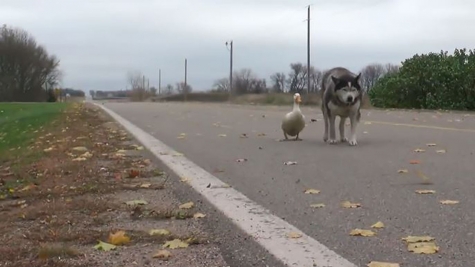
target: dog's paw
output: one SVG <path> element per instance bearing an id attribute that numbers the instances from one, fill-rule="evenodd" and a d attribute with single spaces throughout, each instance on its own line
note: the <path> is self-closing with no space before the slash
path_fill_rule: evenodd
<path id="1" fill-rule="evenodd" d="M 350 146 L 356 146 L 357 144 L 357 143 L 356 139 L 353 139 L 348 142 Z"/>
<path id="2" fill-rule="evenodd" d="M 341 138 L 340 141 L 344 143 L 344 142 L 348 142 L 348 140 L 345 136 L 344 138 Z"/>
<path id="3" fill-rule="evenodd" d="M 326 135 L 325 134 L 323 138 L 324 142 L 327 142 L 328 140 L 328 136 Z"/>
<path id="4" fill-rule="evenodd" d="M 331 144 L 336 144 L 339 142 L 335 139 L 330 139 L 329 142 Z"/>

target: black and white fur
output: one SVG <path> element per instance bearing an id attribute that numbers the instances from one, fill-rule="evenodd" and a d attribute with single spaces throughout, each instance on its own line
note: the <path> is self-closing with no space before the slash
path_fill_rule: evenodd
<path id="1" fill-rule="evenodd" d="M 330 144 L 335 144 L 337 143 L 335 126 L 336 116 L 340 116 L 339 132 L 340 130 L 340 142 L 347 142 L 352 146 L 357 145 L 356 128 L 361 116 L 360 109 L 363 93 L 359 81 L 361 73 L 357 75 L 345 68 L 341 67 L 336 67 L 329 70 L 323 75 L 322 82 L 322 103 L 321 107 L 325 124 L 324 141 L 325 142 L 329 141 Z M 349 139 L 345 136 L 345 122 L 348 117 L 350 118 L 351 126 L 351 133 Z"/>

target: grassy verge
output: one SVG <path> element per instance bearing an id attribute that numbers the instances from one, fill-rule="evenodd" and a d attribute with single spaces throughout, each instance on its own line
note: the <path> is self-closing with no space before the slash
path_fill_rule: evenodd
<path id="1" fill-rule="evenodd" d="M 192 217 L 197 206 L 187 209 L 180 208 L 180 202 L 175 199 L 167 186 L 167 176 L 141 155 L 143 148 L 133 143 L 127 133 L 111 122 L 96 108 L 88 107 L 81 102 L 68 105 L 46 106 L 8 106 L 8 122 L 18 136 L 8 141 L 2 148 L 10 153 L 0 163 L 0 243 L 9 245 L 0 247 L 0 266 L 25 267 L 146 266 L 155 266 L 149 262 L 162 260 L 154 257 L 167 241 L 180 239 L 181 245 L 191 246 L 178 252 L 172 251 L 168 266 L 182 267 L 209 266 L 223 266 L 206 262 L 216 250 L 210 250 L 199 228 L 189 226 L 200 222 Z M 204 255 L 202 264 L 187 265 L 185 261 L 191 255 Z M 153 228 L 168 230 L 166 234 L 152 236 L 149 232 Z M 102 250 L 99 240 L 107 243 L 112 252 Z M 21 154 L 13 156 L 10 149 L 20 147 Z M 121 230 L 125 232 L 128 237 L 120 237 Z M 43 116 L 35 116 L 42 111 Z M 173 219 L 173 227 L 169 226 Z"/>
<path id="2" fill-rule="evenodd" d="M 0 103 L 0 160 L 4 159 L 14 154 L 14 150 L 24 151 L 24 148 L 35 142 L 35 140 L 39 133 L 41 131 L 50 125 L 69 106 L 69 103 Z"/>

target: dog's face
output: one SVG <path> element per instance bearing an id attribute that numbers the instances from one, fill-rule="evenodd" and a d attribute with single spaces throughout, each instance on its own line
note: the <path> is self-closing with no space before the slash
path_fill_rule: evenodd
<path id="1" fill-rule="evenodd" d="M 361 93 L 361 88 L 359 84 L 359 80 L 361 73 L 354 78 L 353 79 L 341 78 L 340 79 L 333 76 L 331 77 L 333 82 L 335 83 L 335 93 L 339 100 L 344 103 L 349 105 L 355 103 Z"/>

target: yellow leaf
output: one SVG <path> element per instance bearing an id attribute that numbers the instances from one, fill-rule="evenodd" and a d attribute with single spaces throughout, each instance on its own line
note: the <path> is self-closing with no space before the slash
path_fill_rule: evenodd
<path id="1" fill-rule="evenodd" d="M 55 149 L 53 148 L 55 147 L 51 147 L 43 150 L 45 151 L 43 152 L 49 152 Z"/>
<path id="2" fill-rule="evenodd" d="M 413 151 L 418 153 L 425 152 L 425 150 L 420 148 L 417 148 Z"/>
<path id="3" fill-rule="evenodd" d="M 138 146 L 137 145 L 136 150 L 144 150 L 144 147 L 142 146 Z"/>
<path id="4" fill-rule="evenodd" d="M 88 159 L 84 157 L 80 157 L 72 159 L 72 161 L 85 161 Z"/>
<path id="5" fill-rule="evenodd" d="M 316 203 L 318 204 L 311 204 L 310 207 L 313 208 L 321 208 L 325 207 L 325 204 L 321 203 Z"/>
<path id="6" fill-rule="evenodd" d="M 217 136 L 222 137 L 226 137 L 228 135 L 224 134 L 220 134 Z"/>
<path id="7" fill-rule="evenodd" d="M 184 154 L 180 153 L 175 153 L 173 154 L 171 155 L 176 157 L 179 156 L 184 156 Z"/>
<path id="8" fill-rule="evenodd" d="M 156 258 L 163 260 L 167 260 L 172 256 L 171 252 L 170 252 L 166 250 L 160 250 L 151 257 Z"/>
<path id="9" fill-rule="evenodd" d="M 183 248 L 187 248 L 189 245 L 188 243 L 181 241 L 183 240 L 177 239 L 173 239 L 175 240 L 165 242 L 165 243 L 162 247 L 166 248 L 167 247 L 171 249 Z"/>
<path id="10" fill-rule="evenodd" d="M 192 202 L 188 202 L 183 204 L 182 204 L 178 207 L 181 209 L 192 209 L 190 208 L 194 207 L 194 203 Z"/>
<path id="11" fill-rule="evenodd" d="M 361 236 L 368 237 L 376 235 L 376 233 L 370 230 L 358 229 L 353 229 L 350 233 L 351 236 Z"/>
<path id="12" fill-rule="evenodd" d="M 372 261 L 366 266 L 371 267 L 400 267 L 400 264 L 398 263 L 382 262 L 376 261 Z"/>
<path id="13" fill-rule="evenodd" d="M 408 243 L 425 242 L 429 242 L 435 240 L 433 237 L 429 236 L 409 236 L 402 238 L 402 240 L 407 242 Z"/>
<path id="14" fill-rule="evenodd" d="M 114 245 L 122 245 L 126 244 L 130 242 L 130 238 L 129 237 L 125 235 L 125 231 L 121 231 L 123 230 L 119 231 L 114 234 L 109 234 L 109 237 L 108 242 Z"/>
<path id="15" fill-rule="evenodd" d="M 143 188 L 149 188 L 151 185 L 151 183 L 143 183 L 145 184 L 141 184 L 140 187 Z"/>
<path id="16" fill-rule="evenodd" d="M 347 208 L 356 208 L 361 207 L 361 204 L 359 203 L 352 203 L 349 201 L 345 201 L 341 203 L 342 207 Z"/>
<path id="17" fill-rule="evenodd" d="M 380 228 L 384 228 L 385 226 L 383 222 L 379 221 L 377 222 L 371 226 L 371 228 L 375 228 L 379 229 Z"/>
<path id="18" fill-rule="evenodd" d="M 288 239 L 289 238 L 296 239 L 302 237 L 302 234 L 300 233 L 295 232 L 291 232 L 287 234 Z"/>
<path id="19" fill-rule="evenodd" d="M 441 200 L 440 203 L 446 205 L 452 205 L 457 204 L 460 202 L 456 200 Z"/>
<path id="20" fill-rule="evenodd" d="M 436 153 L 442 154 L 446 153 L 446 150 L 444 149 L 440 149 L 442 150 L 436 150 Z"/>
<path id="21" fill-rule="evenodd" d="M 316 194 L 320 193 L 320 190 L 312 189 L 308 189 L 303 192 L 306 194 Z"/>
<path id="22" fill-rule="evenodd" d="M 112 244 L 106 243 L 99 240 L 99 243 L 93 247 L 98 250 L 108 251 L 116 249 L 116 246 Z"/>
<path id="23" fill-rule="evenodd" d="M 186 183 L 190 181 L 190 179 L 186 177 L 183 177 L 179 180 L 182 182 Z"/>
<path id="24" fill-rule="evenodd" d="M 202 213 L 196 213 L 192 216 L 196 219 L 198 219 L 206 217 L 206 215 Z"/>
<path id="25" fill-rule="evenodd" d="M 76 147 L 72 148 L 72 150 L 77 151 L 79 151 L 84 152 L 88 150 L 86 147 Z"/>
<path id="26" fill-rule="evenodd" d="M 131 206 L 138 205 L 144 205 L 148 204 L 148 202 L 143 200 L 133 200 L 131 201 L 127 201 L 126 204 Z"/>
<path id="27" fill-rule="evenodd" d="M 425 189 L 425 190 L 423 189 L 421 190 L 416 190 L 415 192 L 419 194 L 433 194 L 437 191 L 433 190 L 429 190 Z"/>
<path id="28" fill-rule="evenodd" d="M 153 229 L 149 231 L 149 234 L 153 236 L 154 235 L 169 235 L 170 233 L 171 232 L 165 229 Z"/>
<path id="29" fill-rule="evenodd" d="M 407 247 L 408 251 L 413 252 L 417 254 L 433 254 L 439 251 L 439 247 L 433 242 L 417 242 L 413 243 L 409 243 Z"/>
<path id="30" fill-rule="evenodd" d="M 28 185 L 19 190 L 20 191 L 27 191 L 32 189 L 36 187 L 34 184 L 29 184 L 31 185 Z"/>

